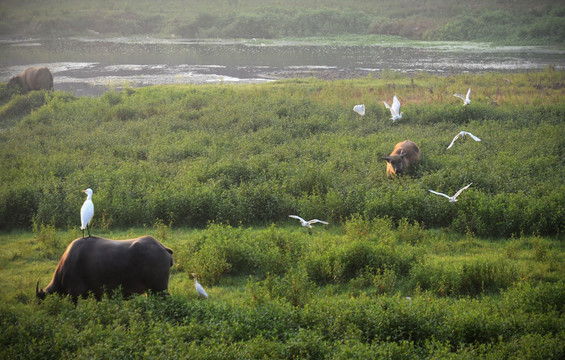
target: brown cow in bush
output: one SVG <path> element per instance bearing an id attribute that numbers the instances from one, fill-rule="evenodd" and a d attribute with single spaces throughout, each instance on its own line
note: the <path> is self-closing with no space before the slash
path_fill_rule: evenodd
<path id="1" fill-rule="evenodd" d="M 36 296 L 42 300 L 47 294 L 56 293 L 60 295 L 70 295 L 75 302 L 79 296 L 86 297 L 90 292 L 99 300 L 104 292 L 111 294 L 113 290 L 120 289 L 124 297 L 149 291 L 155 293 L 167 294 L 170 268 L 173 263 L 173 251 L 163 245 L 153 237 L 147 236 L 129 240 L 111 240 L 94 236 L 74 240 L 67 248 L 61 258 L 50 283 L 45 289 L 39 290 L 39 283 L 36 287 Z"/>
<path id="2" fill-rule="evenodd" d="M 418 162 L 420 157 L 420 151 L 417 145 L 413 142 L 409 140 L 406 140 L 395 145 L 394 149 L 390 155 L 382 158 L 387 161 L 387 167 L 386 171 L 388 176 L 391 177 L 397 174 L 402 174 L 406 172 Z"/>
<path id="3" fill-rule="evenodd" d="M 19 87 L 25 92 L 28 92 L 34 90 L 53 90 L 53 76 L 49 69 L 45 67 L 31 67 L 26 69 L 19 75 L 15 76 L 10 79 L 7 86 L 12 88 Z"/>

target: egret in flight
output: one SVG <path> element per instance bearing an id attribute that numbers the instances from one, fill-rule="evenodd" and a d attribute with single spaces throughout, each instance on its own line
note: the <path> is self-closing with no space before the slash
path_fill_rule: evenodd
<path id="1" fill-rule="evenodd" d="M 311 234 L 312 224 L 316 223 L 329 224 L 328 222 L 316 219 L 314 219 L 307 221 L 300 217 L 296 215 L 289 215 L 290 218 L 293 218 L 299 220 L 302 226 L 308 228 L 308 233 Z"/>
<path id="2" fill-rule="evenodd" d="M 465 131 L 461 131 L 454 137 L 451 143 L 447 148 L 447 149 L 451 148 L 456 140 L 457 139 L 461 136 L 469 135 L 472 139 L 480 143 L 481 139 L 469 132 Z"/>
<path id="3" fill-rule="evenodd" d="M 193 276 L 195 285 L 195 288 L 199 296 L 201 296 L 205 298 L 208 298 L 208 296 L 205 290 L 204 289 L 197 280 L 197 274 L 195 273 L 190 274 Z"/>
<path id="4" fill-rule="evenodd" d="M 471 183 L 466 186 L 462 188 L 455 193 L 455 195 L 451 196 L 438 192 L 432 190 L 428 190 L 431 192 L 435 194 L 443 196 L 449 199 L 450 202 L 456 202 L 457 200 L 456 198 L 460 195 L 462 191 L 468 188 L 473 183 Z"/>
<path id="5" fill-rule="evenodd" d="M 89 188 L 81 191 L 87 194 L 87 198 L 81 208 L 81 229 L 84 238 L 84 230 L 86 229 L 89 237 L 91 236 L 89 230 L 88 226 L 93 217 L 94 213 L 94 206 L 92 200 L 93 191 Z"/>
<path id="6" fill-rule="evenodd" d="M 402 118 L 402 112 L 399 112 L 400 108 L 400 103 L 396 96 L 396 94 L 393 98 L 393 102 L 391 107 L 384 100 L 383 102 L 386 108 L 390 110 L 393 122 L 397 120 Z"/>
<path id="7" fill-rule="evenodd" d="M 466 96 L 464 96 L 460 94 L 454 94 L 454 96 L 459 98 L 463 100 L 463 106 L 466 106 L 470 104 L 471 102 L 470 97 L 471 89 L 469 88 L 467 93 Z"/>
<path id="8" fill-rule="evenodd" d="M 359 105 L 355 105 L 353 109 L 355 112 L 362 116 L 366 115 L 365 114 L 365 105 L 363 104 Z"/>

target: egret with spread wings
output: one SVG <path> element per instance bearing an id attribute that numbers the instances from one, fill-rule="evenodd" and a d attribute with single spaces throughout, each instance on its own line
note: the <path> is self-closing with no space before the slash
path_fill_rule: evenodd
<path id="1" fill-rule="evenodd" d="M 457 198 L 462 192 L 464 190 L 471 186 L 472 183 L 471 183 L 466 186 L 462 188 L 455 193 L 455 195 L 451 196 L 447 195 L 443 193 L 437 192 L 432 190 L 428 190 L 431 192 L 435 194 L 443 196 L 449 199 L 450 202 L 456 202 L 457 200 Z"/>

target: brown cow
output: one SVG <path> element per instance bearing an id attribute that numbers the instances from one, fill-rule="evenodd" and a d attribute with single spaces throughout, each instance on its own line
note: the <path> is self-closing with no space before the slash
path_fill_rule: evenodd
<path id="1" fill-rule="evenodd" d="M 389 177 L 393 176 L 397 174 L 401 174 L 406 172 L 419 161 L 420 155 L 420 151 L 417 145 L 413 142 L 409 140 L 406 140 L 395 145 L 394 149 L 390 155 L 382 158 L 387 161 L 387 168 L 386 172 Z"/>
<path id="2" fill-rule="evenodd" d="M 67 248 L 60 260 L 50 283 L 46 288 L 41 290 L 36 285 L 36 296 L 43 300 L 47 294 L 56 293 L 60 295 L 70 295 L 75 302 L 79 296 L 86 297 L 91 292 L 97 299 L 101 299 L 103 292 L 110 293 L 120 287 L 124 297 L 149 291 L 156 293 L 168 294 L 168 285 L 170 268 L 173 264 L 172 251 L 150 236 L 127 240 L 111 240 L 94 236 L 74 240 Z"/>
<path id="3" fill-rule="evenodd" d="M 53 76 L 49 69 L 45 67 L 31 67 L 26 69 L 19 75 L 15 76 L 10 79 L 8 83 L 8 87 L 18 87 L 22 88 L 24 92 L 28 92 L 34 90 L 53 90 Z"/>

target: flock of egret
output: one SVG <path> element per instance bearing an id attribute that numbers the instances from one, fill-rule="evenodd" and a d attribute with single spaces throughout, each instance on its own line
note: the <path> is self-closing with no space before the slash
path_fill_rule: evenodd
<path id="1" fill-rule="evenodd" d="M 93 193 L 92 189 L 88 188 L 82 191 L 88 196 L 83 204 L 80 211 L 81 219 L 81 228 L 83 236 L 85 228 L 90 238 L 89 224 L 94 216 L 94 206 L 92 200 Z M 396 95 L 393 98 L 392 107 L 383 101 L 386 108 L 390 110 L 392 122 L 402 118 L 403 113 L 400 110 L 400 103 Z M 307 221 L 297 215 L 289 215 L 289 217 L 300 221 L 301 226 L 308 228 L 308 233 L 311 234 L 312 224 L 319 223 L 328 225 L 329 223 L 325 221 L 317 219 L 312 219 Z M 456 192 L 453 196 L 431 190 L 429 192 L 448 198 L 450 202 L 456 202 L 459 195 L 473 183 L 471 183 Z M 197 280 L 197 273 L 191 273 L 194 280 L 195 288 L 198 295 L 204 298 L 208 298 L 208 294 Z M 482 141 L 478 137 L 466 131 L 462 131 L 456 135 L 447 149 L 452 147 L 457 138 L 468 135 L 475 141 Z M 469 89 L 465 97 L 459 94 L 453 95 L 460 98 L 464 101 L 464 106 L 470 105 L 470 95 L 471 89 Z M 365 104 L 354 106 L 353 110 L 361 116 L 365 116 Z M 407 300 L 411 302 L 411 298 L 406 297 Z"/>
<path id="2" fill-rule="evenodd" d="M 385 100 L 383 102 L 386 108 L 390 110 L 391 114 L 391 120 L 394 122 L 402 118 L 403 112 L 400 112 L 400 103 L 396 95 L 394 95 L 392 105 L 391 107 Z M 463 99 L 463 106 L 468 106 L 471 102 L 470 97 L 471 89 L 469 88 L 465 96 L 460 94 L 454 94 L 454 96 Z M 363 104 L 353 106 L 353 110 L 360 115 L 363 116 L 365 115 L 365 105 Z"/>
<path id="3" fill-rule="evenodd" d="M 383 102 L 386 108 L 390 110 L 391 114 L 391 119 L 394 123 L 397 120 L 402 118 L 403 112 L 400 112 L 400 103 L 396 95 L 394 95 L 393 100 L 392 106 L 388 105 L 388 103 L 384 101 Z M 452 147 L 454 143 L 459 137 L 469 135 L 474 141 L 480 142 L 481 139 L 469 132 L 465 131 L 461 131 L 454 137 L 451 143 L 447 148 L 448 150 Z M 449 196 L 445 194 L 431 190 L 428 190 L 435 194 L 443 196 L 449 199 L 450 202 L 457 202 L 456 198 L 460 195 L 462 191 L 468 188 L 472 184 L 469 184 L 463 188 L 458 191 L 454 196 Z M 469 88 L 465 96 L 460 94 L 454 94 L 454 96 L 459 98 L 463 100 L 463 106 L 467 106 L 471 103 L 470 96 L 471 92 L 471 88 Z M 365 115 L 365 105 L 363 104 L 353 106 L 353 110 L 360 115 L 363 116 Z M 303 226 L 306 226 L 303 219 L 299 218 L 303 223 Z M 293 214 L 291 217 L 295 217 Z"/>

